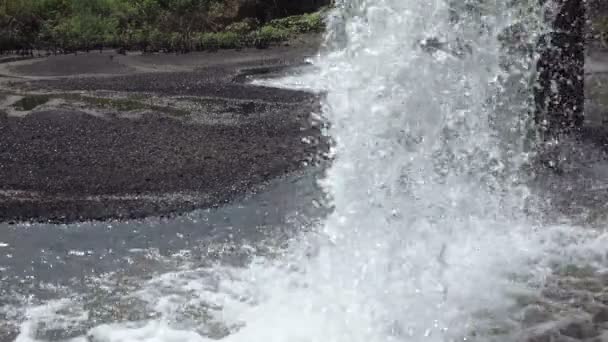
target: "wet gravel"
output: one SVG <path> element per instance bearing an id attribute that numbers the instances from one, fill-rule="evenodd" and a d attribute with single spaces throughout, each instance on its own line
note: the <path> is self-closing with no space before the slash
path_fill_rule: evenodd
<path id="1" fill-rule="evenodd" d="M 212 68 L 191 72 L 148 73 L 125 76 L 74 78 L 66 78 L 55 80 L 44 80 L 33 82 L 27 87 L 32 90 L 45 89 L 49 90 L 82 91 L 94 91 L 101 90 L 158 94 L 164 96 L 172 96 L 179 95 L 188 96 L 211 97 L 278 102 L 296 103 L 310 99 L 311 95 L 307 93 L 291 90 L 270 88 L 245 84 L 232 80 L 239 74 L 233 69 L 222 67 L 218 68 Z"/>
<path id="2" fill-rule="evenodd" d="M 282 68 L 301 64 L 309 48 L 285 54 L 285 50 L 278 50 L 279 57 L 272 59 L 272 52 L 264 52 L 269 58 L 235 59 L 235 52 L 227 52 L 236 62 L 221 61 L 221 53 L 214 54 L 217 66 L 207 66 L 191 71 L 133 73 L 126 75 L 113 75 L 31 79 L 24 81 L 9 81 L 9 89 L 50 92 L 81 91 L 113 91 L 128 95 L 161 97 L 171 101 L 173 96 L 187 96 L 214 103 L 180 116 L 148 110 L 128 118 L 119 111 L 98 117 L 77 108 L 41 109 L 23 116 L 13 116 L 0 112 L 0 222 L 31 221 L 73 222 L 77 221 L 138 218 L 153 215 L 166 215 L 222 204 L 237 195 L 253 191 L 275 177 L 294 171 L 314 162 L 327 147 L 318 124 L 311 119 L 311 112 L 318 109 L 319 97 L 310 93 L 261 87 L 245 84 L 239 75 L 245 70 L 275 63 Z M 70 57 L 81 70 L 94 67 L 98 58 L 84 55 Z M 40 66 L 27 66 L 30 73 Z M 160 56 L 164 63 L 169 56 Z M 223 120 L 214 120 L 220 114 Z M 60 60 L 66 64 L 67 56 Z"/>
<path id="3" fill-rule="evenodd" d="M 117 58 L 111 57 L 115 54 L 104 53 L 106 54 L 92 53 L 80 56 L 71 54 L 65 55 L 51 56 L 48 58 L 34 60 L 30 63 L 14 67 L 13 70 L 20 74 L 42 76 L 55 76 L 78 75 L 84 73 L 89 74 L 122 73 L 134 72 L 134 68 L 130 67 L 119 62 Z"/>

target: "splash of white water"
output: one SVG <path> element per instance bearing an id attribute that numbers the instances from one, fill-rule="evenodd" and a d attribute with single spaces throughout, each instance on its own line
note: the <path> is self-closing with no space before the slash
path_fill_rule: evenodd
<path id="1" fill-rule="evenodd" d="M 446 341 L 474 334 L 481 336 L 497 322 L 507 325 L 513 294 L 526 289 L 547 274 L 547 263 L 556 245 L 549 237 L 565 228 L 540 228 L 525 212 L 532 208 L 521 166 L 527 161 L 524 139 L 527 135 L 535 41 L 543 30 L 543 9 L 501 1 L 463 2 L 459 4 L 449 1 L 359 0 L 341 4 L 335 21 L 330 24 L 330 41 L 334 50 L 317 63 L 323 72 L 313 87 L 327 90 L 324 111 L 331 125 L 330 136 L 335 139 L 334 162 L 324 183 L 332 199 L 334 210 L 320 231 L 328 241 L 317 248 L 314 257 L 294 262 L 302 274 L 273 275 L 281 280 L 263 280 L 268 301 L 253 308 L 253 315 L 245 317 L 246 327 L 231 338 L 259 341 Z M 429 37 L 438 37 L 436 47 L 420 48 L 421 41 Z M 255 271 L 255 275 L 268 273 L 268 264 Z"/>

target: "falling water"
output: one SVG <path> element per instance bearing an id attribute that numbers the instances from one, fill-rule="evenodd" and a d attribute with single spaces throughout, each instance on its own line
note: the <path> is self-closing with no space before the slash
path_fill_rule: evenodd
<path id="1" fill-rule="evenodd" d="M 154 279 L 132 296 L 155 303 L 155 317 L 137 322 L 99 325 L 86 332 L 93 341 L 205 341 L 209 338 L 231 341 L 288 342 L 332 341 L 336 342 L 494 340 L 517 339 L 518 323 L 513 317 L 519 296 L 534 296 L 551 267 L 564 256 L 584 258 L 593 248 L 594 237 L 567 226 L 547 227 L 534 215 L 536 198 L 527 188 L 534 135 L 529 124 L 530 100 L 535 58 L 534 43 L 545 29 L 543 18 L 550 15 L 550 8 L 538 8 L 537 2 L 420 0 L 355 0 L 339 2 L 329 17 L 326 49 L 314 63 L 320 72 L 297 77 L 298 83 L 325 93 L 321 115 L 328 123 L 328 133 L 334 142 L 331 167 L 322 181 L 333 212 L 315 228 L 292 237 L 287 248 L 279 250 L 271 257 L 255 257 L 247 267 L 215 266 L 182 270 Z M 177 308 L 206 308 L 197 320 L 185 320 Z M 277 85 L 295 84 L 293 78 L 273 81 Z M 23 324 L 21 338 L 27 340 L 28 322 Z M 579 242 L 576 248 L 565 242 Z M 588 248 L 581 241 L 591 241 Z"/>
<path id="2" fill-rule="evenodd" d="M 543 268 L 529 263 L 542 246 L 536 245 L 534 225 L 524 213 L 531 205 L 522 168 L 527 161 L 528 105 L 534 57 L 533 34 L 518 39 L 499 39 L 508 29 L 540 34 L 542 9 L 527 12 L 523 5 L 510 5 L 504 2 L 468 2 L 457 4 L 446 1 L 353 1 L 340 4 L 330 23 L 329 43 L 330 53 L 318 62 L 322 77 L 312 86 L 327 90 L 323 113 L 332 125 L 328 132 L 335 141 L 334 162 L 324 182 L 335 210 L 319 230 L 326 243 L 319 246 L 314 257 L 298 262 L 307 286 L 273 291 L 272 298 L 284 294 L 283 302 L 255 315 L 270 320 L 253 326 L 297 326 L 304 332 L 270 330 L 260 339 L 246 327 L 242 338 L 277 341 L 300 340 L 358 341 L 419 340 L 451 340 L 480 332 L 498 321 L 506 321 L 511 295 L 527 285 L 516 283 L 510 275 L 524 273 L 542 276 Z M 508 55 L 508 43 L 519 51 Z M 493 322 L 484 321 L 490 311 Z"/>

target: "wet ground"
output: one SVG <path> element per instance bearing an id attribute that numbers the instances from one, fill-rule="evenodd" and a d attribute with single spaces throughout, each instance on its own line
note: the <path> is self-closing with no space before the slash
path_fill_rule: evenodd
<path id="1" fill-rule="evenodd" d="M 224 51 L 181 55 L 118 55 L 112 52 L 57 56 L 0 64 L 0 113 L 0 222 L 36 221 L 69 222 L 93 220 L 139 218 L 154 215 L 167 215 L 220 205 L 237 195 L 262 187 L 270 180 L 316 163 L 328 146 L 321 136 L 321 123 L 314 120 L 310 114 L 318 108 L 318 96 L 303 92 L 268 88 L 249 84 L 247 75 L 266 73 L 304 64 L 307 57 L 315 54 L 319 43 L 312 37 L 285 47 L 277 47 L 267 50 Z"/>

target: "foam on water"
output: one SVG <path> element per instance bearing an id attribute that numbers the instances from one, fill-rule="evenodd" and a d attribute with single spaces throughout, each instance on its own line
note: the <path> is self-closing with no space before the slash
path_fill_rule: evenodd
<path id="1" fill-rule="evenodd" d="M 320 92 L 325 90 L 323 87 L 323 79 L 319 77 L 318 69 L 313 66 L 308 65 L 294 70 L 290 70 L 289 75 L 283 75 L 279 78 L 275 77 L 256 77 L 251 80 L 251 84 L 270 87 L 291 89 L 315 92 Z M 315 62 L 309 59 L 307 64 L 312 64 Z"/>
<path id="2" fill-rule="evenodd" d="M 283 81 L 326 91 L 322 114 L 330 122 L 329 135 L 335 140 L 334 161 L 322 183 L 331 197 L 332 213 L 316 230 L 295 236 L 286 249 L 277 250 L 275 257 L 255 257 L 246 268 L 220 266 L 185 268 L 154 278 L 129 296 L 148 304 L 149 318 L 134 322 L 100 324 L 86 330 L 92 341 L 206 341 L 210 339 L 244 342 L 300 342 L 447 341 L 464 339 L 491 340 L 500 327 L 502 341 L 519 328 L 511 313 L 518 295 L 535 295 L 553 265 L 565 262 L 597 262 L 598 267 L 606 266 L 602 246 L 606 239 L 597 232 L 566 226 L 547 227 L 534 217 L 534 196 L 527 190 L 523 168 L 530 152 L 524 139 L 528 136 L 527 110 L 534 52 L 507 55 L 498 36 L 513 26 L 529 33 L 519 44 L 533 42 L 542 29 L 542 9 L 527 11 L 524 5 L 509 5 L 507 1 L 457 1 L 460 9 L 443 0 L 355 0 L 339 3 L 329 24 L 328 51 L 315 62 L 321 73 Z M 20 342 L 36 338 L 31 328 L 40 312 L 35 310 L 21 331 Z M 420 49 L 421 40 L 429 37 L 438 37 L 446 43 L 437 49 Z"/>

